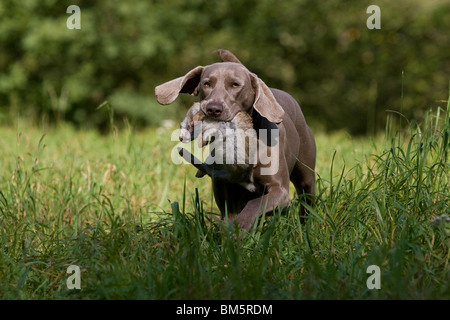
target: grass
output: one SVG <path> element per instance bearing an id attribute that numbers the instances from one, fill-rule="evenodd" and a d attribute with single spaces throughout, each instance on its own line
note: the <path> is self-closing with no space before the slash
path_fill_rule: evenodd
<path id="1" fill-rule="evenodd" d="M 316 133 L 318 149 L 317 174 L 317 198 L 305 225 L 301 225 L 296 213 L 301 200 L 291 191 L 293 201 L 287 213 L 261 219 L 248 234 L 220 223 L 214 203 L 209 178 L 196 179 L 193 166 L 172 164 L 170 155 L 175 143 L 170 141 L 170 130 L 162 128 L 136 132 L 130 127 L 102 136 L 92 131 L 78 131 L 64 124 L 54 128 L 31 127 L 20 118 L 14 126 L 0 128 L 0 245 L 0 299 L 449 299 L 450 165 L 448 159 L 450 147 L 450 106 L 430 113 L 421 125 L 411 124 L 407 132 L 386 131 L 386 135 L 373 138 L 353 138 L 341 132 L 333 134 Z M 81 267 L 81 289 L 68 290 L 66 283 L 70 264 Z M 366 281 L 370 275 L 366 271 L 369 265 L 379 265 L 381 274 L 381 289 L 368 290 Z M 394 127 L 395 115 L 391 115 L 389 129 Z"/>

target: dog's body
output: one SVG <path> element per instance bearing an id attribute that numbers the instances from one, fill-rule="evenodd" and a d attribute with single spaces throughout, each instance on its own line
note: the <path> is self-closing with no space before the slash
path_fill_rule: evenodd
<path id="1" fill-rule="evenodd" d="M 314 172 L 316 151 L 314 138 L 306 122 L 298 103 L 286 92 L 268 88 L 266 84 L 246 68 L 242 64 L 233 54 L 225 50 L 218 50 L 223 62 L 194 68 L 185 75 L 156 87 L 155 91 L 158 102 L 165 105 L 173 102 L 181 92 L 200 96 L 200 108 L 205 115 L 227 122 L 232 120 L 238 112 L 246 112 L 252 116 L 254 129 L 259 133 L 263 128 L 275 133 L 276 138 L 262 139 L 264 135 L 258 134 L 258 158 L 252 173 L 254 182 L 262 192 L 252 192 L 237 184 L 226 181 L 216 181 L 213 185 L 215 200 L 223 216 L 234 220 L 245 230 L 249 230 L 257 218 L 264 213 L 289 206 L 289 184 L 291 180 L 299 195 L 315 195 L 315 176 Z M 277 170 L 271 172 L 271 164 L 262 161 L 261 152 L 264 147 L 268 156 L 277 160 Z M 300 210 L 301 217 L 307 214 L 303 205 Z"/>

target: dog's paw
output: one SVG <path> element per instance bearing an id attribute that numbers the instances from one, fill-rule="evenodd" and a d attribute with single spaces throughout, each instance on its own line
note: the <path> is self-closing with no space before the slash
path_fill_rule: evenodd
<path id="1" fill-rule="evenodd" d="M 245 215 L 241 214 L 239 214 L 230 222 L 237 223 L 241 230 L 248 232 L 251 228 L 253 225 L 255 219 L 252 219 L 252 217 L 248 217 Z"/>

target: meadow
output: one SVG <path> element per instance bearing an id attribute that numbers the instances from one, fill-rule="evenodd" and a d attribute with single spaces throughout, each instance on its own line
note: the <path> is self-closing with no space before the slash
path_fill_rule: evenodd
<path id="1" fill-rule="evenodd" d="M 389 114 L 385 132 L 374 137 L 353 137 L 344 132 L 326 133 L 314 129 L 318 151 L 317 166 L 317 196 L 304 225 L 300 224 L 297 210 L 302 200 L 291 190 L 292 203 L 286 213 L 261 218 L 250 232 L 244 233 L 221 222 L 213 197 L 210 178 L 196 179 L 193 166 L 172 164 L 171 152 L 176 142 L 169 140 L 173 128 L 153 128 L 137 131 L 129 124 L 103 135 L 95 131 L 75 129 L 64 122 L 52 127 L 31 125 L 26 119 L 18 117 L 13 125 L 0 128 L 0 299 L 450 299 L 449 275 L 450 189 L 450 109 L 448 105 L 430 113 L 420 123 L 410 122 L 405 130 L 396 130 L 399 121 L 407 121 L 397 114 Z M 67 268 L 72 264 L 80 267 L 81 289 L 69 289 Z M 379 266 L 381 289 L 369 289 L 366 282 L 371 275 L 366 269 L 372 265 Z"/>

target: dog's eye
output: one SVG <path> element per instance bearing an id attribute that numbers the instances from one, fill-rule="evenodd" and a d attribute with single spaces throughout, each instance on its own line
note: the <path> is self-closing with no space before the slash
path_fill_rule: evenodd
<path id="1" fill-rule="evenodd" d="M 233 82 L 232 86 L 235 88 L 240 87 L 240 84 L 237 82 Z"/>
<path id="2" fill-rule="evenodd" d="M 209 81 L 205 81 L 203 84 L 204 87 L 209 88 L 210 86 L 210 82 Z"/>

